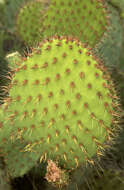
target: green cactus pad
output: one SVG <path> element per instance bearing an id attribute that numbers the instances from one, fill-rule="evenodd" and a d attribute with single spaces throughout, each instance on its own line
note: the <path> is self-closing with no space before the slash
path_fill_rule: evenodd
<path id="1" fill-rule="evenodd" d="M 26 2 L 30 1 L 32 0 L 4 0 L 5 2 L 4 17 L 4 25 L 9 31 L 14 32 L 15 32 L 15 27 L 16 19 L 15 19 L 18 12 L 21 6 Z"/>
<path id="2" fill-rule="evenodd" d="M 4 116 L 3 108 L 4 104 L 0 105 L 0 132 L 2 128 L 2 132 L 0 134 L 0 158 L 4 158 L 5 165 L 8 173 L 11 178 L 22 176 L 28 172 L 33 166 L 35 166 L 37 161 L 40 156 L 40 154 L 32 152 L 26 152 L 24 149 L 24 147 L 28 144 L 20 137 L 21 133 L 19 129 L 18 132 L 18 137 L 15 141 L 14 137 L 13 130 L 6 130 L 6 127 L 4 128 L 1 121 L 3 120 Z"/>
<path id="3" fill-rule="evenodd" d="M 28 172 L 34 165 L 36 165 L 38 159 L 40 155 L 37 153 L 38 154 L 34 154 L 34 152 L 25 152 L 24 149 L 25 145 L 26 147 L 26 143 L 21 142 L 21 144 L 19 140 L 17 140 L 14 142 L 12 142 L 12 135 L 10 136 L 11 140 L 8 141 L 7 144 L 5 138 L 4 140 L 1 147 L 0 146 L 0 150 L 1 152 L 2 150 L 2 154 L 0 151 L 0 157 L 1 156 L 6 158 L 4 160 L 7 167 L 7 172 L 8 170 L 9 174 L 12 178 L 20 176 L 22 176 Z"/>
<path id="4" fill-rule="evenodd" d="M 5 8 L 4 12 L 2 9 L 4 16 L 4 26 L 12 32 L 15 32 L 16 28 L 16 18 L 21 7 L 22 7 L 29 2 L 35 1 L 33 0 L 4 0 L 5 2 Z M 43 3 L 45 8 L 48 7 L 49 3 L 50 0 L 38 0 L 41 1 Z"/>
<path id="5" fill-rule="evenodd" d="M 106 30 L 108 23 L 107 12 L 104 5 L 102 0 L 99 1 L 95 0 L 86 0 L 88 1 L 82 0 L 72 0 L 74 1 L 66 0 L 59 0 L 61 1 L 55 0 L 51 0 L 51 3 L 49 8 L 47 12 L 45 13 L 42 31 L 44 37 L 55 35 L 73 35 L 71 36 L 77 37 L 83 42 L 87 42 L 93 47 L 101 38 Z"/>
<path id="6" fill-rule="evenodd" d="M 116 115 L 114 108 L 116 105 L 116 94 L 110 77 L 103 65 L 92 53 L 86 46 L 86 44 L 82 44 L 78 40 L 67 37 L 54 37 L 47 40 L 44 40 L 37 48 L 33 49 L 31 54 L 29 54 L 19 67 L 15 69 L 10 86 L 8 87 L 9 97 L 5 101 L 3 108 L 5 120 L 3 118 L 1 124 L 6 132 L 6 138 L 9 138 L 10 134 L 12 134 L 14 139 L 22 139 L 26 142 L 25 151 L 34 153 L 40 155 L 40 161 L 49 159 L 54 160 L 56 159 L 65 168 L 71 169 L 87 162 L 93 163 L 93 157 L 101 154 L 101 149 L 105 148 L 104 143 L 111 139 L 111 133 L 113 133 L 114 127 L 114 115 Z M 18 157 L 18 153 L 14 155 Z"/>
<path id="7" fill-rule="evenodd" d="M 42 33 L 40 31 L 42 27 L 42 21 L 43 23 L 42 16 L 44 10 L 43 7 L 44 7 L 42 2 L 37 0 L 36 1 L 32 1 L 25 4 L 24 5 L 20 10 L 17 15 L 16 24 L 16 31 L 18 36 L 20 36 L 23 41 L 28 45 L 32 45 L 36 43 L 41 39 Z"/>

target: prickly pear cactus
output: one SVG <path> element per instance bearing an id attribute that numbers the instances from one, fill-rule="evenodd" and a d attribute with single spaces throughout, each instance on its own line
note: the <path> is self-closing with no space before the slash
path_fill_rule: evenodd
<path id="1" fill-rule="evenodd" d="M 4 26 L 10 30 L 11 32 L 15 32 L 16 30 L 16 19 L 20 9 L 29 2 L 34 2 L 32 1 L 36 2 L 33 0 L 5 0 L 5 4 L 4 17 Z M 42 2 L 45 8 L 48 7 L 49 3 L 50 0 L 39 0 L 37 1 Z M 30 19 L 29 17 L 28 19 Z M 34 17 L 33 19 L 35 19 Z"/>
<path id="2" fill-rule="evenodd" d="M 15 73 L 11 76 L 12 78 L 11 83 L 8 87 L 9 96 L 4 101 L 3 109 L 5 119 L 1 118 L 1 129 L 4 133 L 1 132 L 1 142 L 5 142 L 0 146 L 3 151 L 6 149 L 5 159 L 12 176 L 19 176 L 24 168 L 18 167 L 22 161 L 27 167 L 27 163 L 16 149 L 8 149 L 9 145 L 8 144 L 12 137 L 13 144 L 17 139 L 21 141 L 19 146 L 28 154 L 33 154 L 31 163 L 39 157 L 40 161 L 49 159 L 53 160 L 57 160 L 60 165 L 67 169 L 73 169 L 88 162 L 93 164 L 93 157 L 101 155 L 103 150 L 105 149 L 105 142 L 111 141 L 111 132 L 113 135 L 115 118 L 118 114 L 115 110 L 117 102 L 117 99 L 113 84 L 109 75 L 101 62 L 92 53 L 87 47 L 76 39 L 67 37 L 59 37 L 55 36 L 55 37 L 43 41 L 37 48 L 33 49 L 31 54 L 29 54 L 19 67 L 15 69 Z M 21 143 L 25 142 L 25 148 Z M 18 165 L 17 167 L 16 159 L 18 159 Z M 13 153 L 13 157 L 8 155 Z"/>
<path id="3" fill-rule="evenodd" d="M 71 35 L 75 37 L 77 37 L 83 42 L 87 42 L 93 47 L 101 38 L 106 30 L 108 23 L 109 25 L 109 20 L 107 16 L 107 11 L 105 7 L 106 7 L 102 0 L 99 1 L 95 0 L 86 0 L 88 1 L 82 0 L 72 0 L 74 1 L 66 0 L 60 0 L 62 1 L 55 0 L 51 0 L 51 3 L 49 8 L 46 12 L 44 16 L 44 20 L 42 29 L 43 37 L 46 37 L 54 35 Z"/>
<path id="4" fill-rule="evenodd" d="M 18 36 L 20 36 L 23 41 L 28 45 L 32 45 L 36 43 L 41 39 L 42 33 L 41 34 L 40 30 L 42 27 L 43 20 L 42 19 L 44 10 L 43 3 L 41 1 L 37 0 L 36 1 L 32 1 L 25 4 L 24 5 L 19 11 L 17 15 L 16 24 L 16 31 Z"/>
<path id="5" fill-rule="evenodd" d="M 5 137 L 3 140 L 1 144 L 1 149 L 2 153 L 0 153 L 0 157 L 1 156 L 5 157 L 5 164 L 7 165 L 7 169 L 9 173 L 12 178 L 15 177 L 22 176 L 28 172 L 33 166 L 35 166 L 40 155 L 41 154 L 36 154 L 32 152 L 26 152 L 25 153 L 24 148 L 26 145 L 27 144 L 22 141 L 21 144 L 19 140 L 17 140 L 13 142 L 13 137 L 11 132 L 10 139 L 6 144 L 7 139 Z M 8 134 L 7 135 L 8 137 Z"/>
<path id="6" fill-rule="evenodd" d="M 15 30 L 15 27 L 16 19 L 15 19 L 20 8 L 24 3 L 29 1 L 31 0 L 5 0 L 5 4 L 4 15 L 4 26 L 12 32 L 16 31 Z"/>
<path id="7" fill-rule="evenodd" d="M 0 148 L 0 157 L 3 158 L 4 158 L 5 165 L 8 173 L 11 178 L 14 177 L 22 176 L 26 173 L 34 166 L 35 166 L 40 155 L 39 153 L 35 154 L 32 152 L 26 152 L 24 149 L 27 143 L 22 139 L 20 141 L 19 135 L 21 138 L 21 133 L 19 129 L 18 132 L 18 137 L 15 141 L 14 139 L 13 130 L 7 130 L 6 132 L 6 129 L 1 122 L 0 123 L 0 129 L 4 130 L 3 131 L 3 133 L 0 133 L 0 141 L 1 139 Z M 0 104 L 0 122 L 2 119 L 4 116 L 3 107 L 3 103 L 1 106 Z"/>

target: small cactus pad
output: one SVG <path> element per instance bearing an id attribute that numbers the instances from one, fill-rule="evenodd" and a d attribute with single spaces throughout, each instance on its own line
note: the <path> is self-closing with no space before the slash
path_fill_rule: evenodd
<path id="1" fill-rule="evenodd" d="M 40 31 L 42 24 L 43 4 L 41 1 L 35 0 L 37 1 L 32 1 L 27 3 L 22 7 L 17 15 L 16 26 L 17 35 L 20 36 L 23 41 L 28 45 L 32 45 L 40 40 L 42 33 Z"/>
<path id="2" fill-rule="evenodd" d="M 55 36 L 45 40 L 36 48 L 32 49 L 32 53 L 27 56 L 19 67 L 15 69 L 11 83 L 8 88 L 9 96 L 4 102 L 4 116 L 6 119 L 1 121 L 1 126 L 7 131 L 7 135 L 13 133 L 14 139 L 22 139 L 26 142 L 25 151 L 33 152 L 36 154 L 40 154 L 40 160 L 46 159 L 57 160 L 66 168 L 74 168 L 87 161 L 93 163 L 92 157 L 101 154 L 101 149 L 104 149 L 104 143 L 111 138 L 110 133 L 113 133 L 113 127 L 110 126 L 114 121 L 116 113 L 114 109 L 116 105 L 116 94 L 110 77 L 103 65 L 92 53 L 87 47 L 76 39 L 72 39 L 71 37 L 59 37 Z M 18 152 L 15 156 L 18 156 Z"/>
<path id="3" fill-rule="evenodd" d="M 101 38 L 106 30 L 108 23 L 109 25 L 109 20 L 107 16 L 107 11 L 105 5 L 104 5 L 102 0 L 99 1 L 95 0 L 72 0 L 51 0 L 51 3 L 49 8 L 44 15 L 42 32 L 45 37 L 54 35 L 58 34 L 59 35 L 71 35 L 75 37 L 77 37 L 83 42 L 87 42 L 93 47 Z"/>
<path id="4" fill-rule="evenodd" d="M 19 140 L 17 140 L 13 142 L 12 143 L 13 139 L 12 139 L 13 137 L 11 133 L 10 138 L 8 142 L 5 138 L 4 140 L 1 144 L 0 149 L 2 152 L 0 152 L 0 156 L 5 157 L 4 161 L 7 166 L 7 170 L 12 178 L 22 176 L 28 172 L 34 165 L 36 165 L 38 159 L 40 155 L 38 154 L 34 154 L 34 152 L 28 152 L 24 151 L 24 146 L 25 148 L 26 144 L 27 143 L 21 142 L 21 144 Z"/>
<path id="5" fill-rule="evenodd" d="M 14 32 L 15 32 L 15 27 L 16 19 L 15 19 L 17 14 L 20 9 L 21 6 L 24 5 L 25 2 L 28 2 L 32 0 L 4 0 L 5 4 L 4 15 L 4 25 L 9 31 Z"/>

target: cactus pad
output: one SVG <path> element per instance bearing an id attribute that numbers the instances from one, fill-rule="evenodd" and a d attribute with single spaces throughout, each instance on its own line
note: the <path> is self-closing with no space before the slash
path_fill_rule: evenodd
<path id="1" fill-rule="evenodd" d="M 10 139 L 8 135 L 12 134 L 13 140 L 20 139 L 27 143 L 24 150 L 36 154 L 40 155 L 40 161 L 48 159 L 54 160 L 55 159 L 66 168 L 74 168 L 86 162 L 93 162 L 93 156 L 100 155 L 101 153 L 101 149 L 104 149 L 104 142 L 111 139 L 110 133 L 113 133 L 113 127 L 111 126 L 114 122 L 114 115 L 116 115 L 114 108 L 116 105 L 116 94 L 110 77 L 103 65 L 92 53 L 86 46 L 86 44 L 82 44 L 78 40 L 67 37 L 54 37 L 43 41 L 37 48 L 32 49 L 32 53 L 28 55 L 19 67 L 15 68 L 15 72 L 12 77 L 11 85 L 8 87 L 9 97 L 5 99 L 3 107 L 5 120 L 2 120 L 1 125 L 5 131 L 7 130 L 6 138 Z M 18 156 L 18 152 L 15 156 Z"/>
<path id="2" fill-rule="evenodd" d="M 5 164 L 7 165 L 7 169 L 9 172 L 10 176 L 14 178 L 15 177 L 22 176 L 28 172 L 36 163 L 40 155 L 36 154 L 35 154 L 32 152 L 26 152 L 25 153 L 24 148 L 26 144 L 26 143 L 21 142 L 21 144 L 19 140 L 12 142 L 12 134 L 10 138 L 10 139 L 7 143 L 7 145 L 5 141 L 4 140 L 1 144 L 0 150 L 2 151 L 2 153 L 0 152 L 0 156 L 5 157 Z"/>
<path id="3" fill-rule="evenodd" d="M 82 0 L 72 0 L 74 1 L 66 0 L 60 0 L 62 1 L 55 0 L 51 0 L 51 3 L 49 8 L 46 12 L 44 16 L 44 19 L 42 31 L 44 37 L 55 35 L 71 35 L 75 37 L 77 37 L 83 42 L 87 42 L 93 47 L 101 38 L 106 30 L 107 26 L 109 22 L 108 21 L 107 12 L 102 0 L 99 1 L 95 0 L 86 0 L 88 1 Z"/>
<path id="4" fill-rule="evenodd" d="M 28 45 L 32 45 L 40 40 L 42 33 L 40 31 L 42 24 L 43 4 L 41 1 L 32 1 L 27 3 L 22 7 L 17 15 L 16 26 L 17 35 L 20 36 L 23 41 Z"/>
<path id="5" fill-rule="evenodd" d="M 15 19 L 17 14 L 20 9 L 21 6 L 26 2 L 32 1 L 30 0 L 4 0 L 5 4 L 4 15 L 4 25 L 9 31 L 14 32 L 15 32 L 15 29 L 16 19 Z"/>

